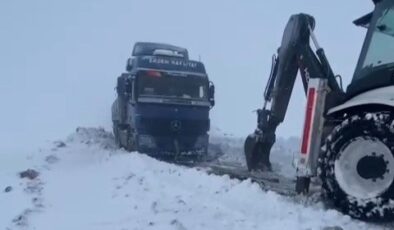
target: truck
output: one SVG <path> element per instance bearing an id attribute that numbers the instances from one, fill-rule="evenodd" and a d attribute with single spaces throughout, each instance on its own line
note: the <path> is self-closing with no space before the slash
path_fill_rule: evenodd
<path id="1" fill-rule="evenodd" d="M 137 42 L 134 46 L 131 57 L 127 59 L 126 71 L 117 78 L 116 92 L 117 96 L 112 105 L 112 115 L 113 131 L 116 143 L 128 151 L 136 151 L 159 157 L 173 157 L 182 155 L 204 157 L 208 151 L 210 122 L 209 113 L 215 102 L 214 97 L 214 85 L 209 79 L 203 63 L 199 61 L 190 60 L 187 49 L 169 44 L 145 42 Z"/>

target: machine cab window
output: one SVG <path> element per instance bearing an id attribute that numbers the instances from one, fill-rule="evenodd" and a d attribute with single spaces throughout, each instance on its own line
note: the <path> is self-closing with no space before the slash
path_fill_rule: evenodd
<path id="1" fill-rule="evenodd" d="M 375 76 L 376 71 L 389 68 L 394 67 L 394 55 L 393 57 L 394 49 L 394 2 L 390 1 L 387 1 L 382 4 L 378 6 L 372 19 L 369 29 L 370 30 L 367 36 L 355 75 L 354 80 L 371 77 L 374 78 L 379 76 Z"/>

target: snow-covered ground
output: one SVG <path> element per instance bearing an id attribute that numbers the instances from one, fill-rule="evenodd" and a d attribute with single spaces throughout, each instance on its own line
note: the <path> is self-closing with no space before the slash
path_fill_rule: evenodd
<path id="1" fill-rule="evenodd" d="M 273 169 L 280 174 L 287 177 L 295 177 L 296 173 L 294 164 L 296 160 L 297 154 L 296 154 L 299 147 L 299 139 L 295 137 L 291 137 L 286 139 L 279 137 L 276 142 L 271 151 L 271 158 L 273 165 Z M 219 161 L 226 162 L 235 162 L 241 165 L 246 166 L 246 162 L 244 158 L 243 151 L 243 147 L 245 138 L 236 137 L 231 134 L 225 133 L 221 130 L 215 127 L 211 131 L 210 136 L 211 134 L 210 140 L 215 146 L 219 145 L 221 150 L 226 154 L 220 157 Z"/>
<path id="2" fill-rule="evenodd" d="M 175 229 L 179 230 L 204 229 L 339 229 L 391 229 L 387 227 L 368 224 L 352 219 L 334 210 L 327 210 L 321 203 L 305 205 L 271 192 L 263 192 L 258 185 L 251 182 L 231 179 L 227 176 L 209 175 L 202 171 L 159 161 L 142 154 L 126 152 L 115 148 L 112 135 L 102 129 L 89 129 L 81 128 L 65 140 L 51 143 L 46 147 L 32 152 L 21 153 L 17 155 L 2 154 L 0 161 L 0 229 L 33 229 L 44 230 L 79 229 L 83 230 L 96 229 Z M 220 160 L 242 162 L 242 141 L 229 135 L 215 135 L 211 140 L 220 145 L 227 152 Z M 297 141 L 280 139 L 273 154 L 274 165 L 284 174 L 291 175 L 291 167 L 286 167 L 284 161 L 291 163 L 292 151 L 290 145 L 296 146 Z M 39 171 L 38 177 L 32 180 L 20 177 L 18 173 L 29 168 Z"/>

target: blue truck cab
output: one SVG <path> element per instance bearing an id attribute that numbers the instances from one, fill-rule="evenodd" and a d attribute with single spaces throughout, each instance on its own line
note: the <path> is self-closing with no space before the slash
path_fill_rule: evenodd
<path id="1" fill-rule="evenodd" d="M 203 63 L 198 61 L 189 60 L 187 49 L 166 44 L 156 43 L 138 42 L 134 46 L 131 58 L 127 60 L 126 72 L 117 78 L 117 97 L 112 106 L 113 132 L 118 145 L 130 151 L 137 151 L 152 155 L 183 154 L 203 155 L 207 153 L 209 138 L 208 132 L 210 128 L 209 110 L 214 106 L 214 84 L 210 82 Z"/>

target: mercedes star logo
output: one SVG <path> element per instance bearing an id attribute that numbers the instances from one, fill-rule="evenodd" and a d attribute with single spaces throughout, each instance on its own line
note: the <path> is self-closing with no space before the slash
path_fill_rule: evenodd
<path id="1" fill-rule="evenodd" d="M 178 120 L 173 120 L 175 121 L 171 121 L 171 129 L 174 131 L 179 131 L 181 128 L 181 122 Z"/>

